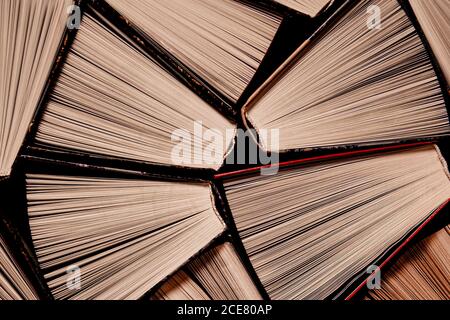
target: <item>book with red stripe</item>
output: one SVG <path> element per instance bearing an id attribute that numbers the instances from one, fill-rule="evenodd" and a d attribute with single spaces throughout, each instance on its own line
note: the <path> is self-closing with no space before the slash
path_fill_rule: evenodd
<path id="1" fill-rule="evenodd" d="M 430 143 L 415 143 L 307 158 L 280 163 L 278 173 L 271 175 L 262 175 L 261 167 L 215 175 L 222 183 L 227 203 L 229 219 L 245 250 L 252 268 L 271 299 L 333 299 L 352 298 L 365 284 L 372 271 L 386 266 L 421 230 L 442 213 L 450 197 L 450 180 L 447 166 L 437 146 Z"/>

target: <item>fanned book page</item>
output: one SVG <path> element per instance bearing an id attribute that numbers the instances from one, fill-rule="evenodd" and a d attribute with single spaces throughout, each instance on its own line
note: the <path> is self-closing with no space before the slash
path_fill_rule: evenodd
<path id="1" fill-rule="evenodd" d="M 325 8 L 327 4 L 331 2 L 333 0 L 273 0 L 275 1 L 300 12 L 308 15 L 312 17 L 315 17 L 321 10 Z"/>
<path id="2" fill-rule="evenodd" d="M 17 262 L 11 251 L 11 249 L 7 244 L 2 234 L 0 232 L 0 300 L 37 300 L 38 296 L 33 286 L 23 271 L 21 267 Z"/>
<path id="3" fill-rule="evenodd" d="M 435 0 L 431 1 L 415 0 L 409 0 L 409 2 L 433 51 L 447 80 L 448 85 L 450 82 L 450 40 L 449 36 L 450 26 L 450 1 L 446 0 Z"/>
<path id="4" fill-rule="evenodd" d="M 336 21 L 328 24 L 304 47 L 299 49 L 290 61 L 290 65 L 279 72 L 247 104 L 247 120 L 258 130 L 279 129 L 279 150 L 300 149 L 372 144 L 380 144 L 434 137 L 449 136 L 450 128 L 444 97 L 447 93 L 442 90 L 428 53 L 410 20 L 397 1 L 367 0 L 351 3 L 350 11 L 337 13 Z M 267 138 L 261 134 L 261 145 L 268 149 L 273 149 Z M 377 16 L 368 19 L 377 12 L 373 6 L 380 9 L 381 14 L 377 23 Z"/>
<path id="5" fill-rule="evenodd" d="M 67 9 L 73 2 L 69 0 L 1 0 L 0 5 L 0 176 L 8 176 L 28 130 L 47 83 L 50 72 L 57 56 L 67 23 Z"/>
<path id="6" fill-rule="evenodd" d="M 188 159 L 180 165 L 188 167 L 207 168 L 219 168 L 233 142 L 235 126 L 218 112 L 163 69 L 149 56 L 136 47 L 127 36 L 115 29 L 100 16 L 96 18 L 86 12 L 75 39 L 44 113 L 36 137 L 37 143 L 62 149 L 103 156 L 168 165 L 178 165 L 173 156 L 174 149 L 180 142 L 174 138 L 185 136 L 192 143 L 188 146 L 191 153 Z M 212 150 L 211 160 L 203 157 L 210 143 L 202 134 L 207 130 L 220 133 L 220 149 Z M 201 128 L 201 132 L 195 129 L 197 123 Z M 174 134 L 181 131 L 182 135 Z"/>
<path id="7" fill-rule="evenodd" d="M 138 299 L 159 282 L 175 271 L 223 231 L 224 225 L 214 207 L 212 192 L 209 183 L 193 183 L 69 176 L 28 174 L 27 182 L 28 211 L 32 238 L 40 266 L 50 289 L 56 299 Z"/>
<path id="8" fill-rule="evenodd" d="M 165 283 L 154 295 L 151 299 L 158 300 L 261 300 L 262 298 L 241 261 L 234 247 L 231 243 L 227 242 L 211 249 L 201 255 L 189 263 L 185 269 L 178 272 Z"/>
<path id="9" fill-rule="evenodd" d="M 208 1 L 200 0 L 173 0 L 169 1 L 153 0 L 105 0 L 109 4 L 128 20 L 141 32 L 167 50 L 204 80 L 234 102 L 237 101 L 253 77 L 272 41 L 281 23 L 281 17 L 235 0 Z"/>
<path id="10" fill-rule="evenodd" d="M 439 206 L 450 198 L 450 183 L 447 169 L 442 162 L 440 154 L 434 146 L 425 146 L 413 149 L 310 164 L 283 170 L 273 176 L 247 175 L 225 178 L 224 183 L 225 191 L 236 226 L 252 264 L 263 285 L 272 299 L 324 299 L 341 289 L 359 273 L 364 272 L 374 261 L 432 214 Z"/>
<path id="11" fill-rule="evenodd" d="M 370 290 L 366 299 L 385 300 L 450 300 L 450 226 L 433 234 L 407 250 L 395 263 L 394 265 L 385 272 L 381 272 L 381 288 L 374 290 Z"/>

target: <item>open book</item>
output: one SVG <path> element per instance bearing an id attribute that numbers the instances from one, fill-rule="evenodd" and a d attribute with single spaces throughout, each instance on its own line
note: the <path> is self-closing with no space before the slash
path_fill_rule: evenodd
<path id="1" fill-rule="evenodd" d="M 321 157 L 299 161 L 297 166 L 282 166 L 277 175 L 260 175 L 258 168 L 219 175 L 223 180 L 226 195 L 237 230 L 255 271 L 272 299 L 323 299 L 331 297 L 342 290 L 353 286 L 355 277 L 367 268 L 421 224 L 450 198 L 450 177 L 443 159 L 435 145 L 423 145 L 411 149 L 391 151 L 379 154 L 364 154 L 354 157 L 340 157 L 326 161 Z"/>
<path id="2" fill-rule="evenodd" d="M 27 188 L 28 210 L 32 238 L 39 263 L 51 292 L 56 299 L 137 299 L 176 270 L 223 232 L 225 227 L 214 206 L 214 198 L 209 184 L 200 182 L 179 182 L 139 179 L 111 178 L 39 174 L 27 174 Z"/>
<path id="3" fill-rule="evenodd" d="M 178 272 L 159 288 L 152 298 L 156 300 L 260 300 L 261 296 L 250 278 L 235 249 L 229 241 L 222 244 L 218 245 L 204 253 L 188 264 L 186 268 Z"/>
<path id="4" fill-rule="evenodd" d="M 174 159 L 174 151 L 181 137 L 189 140 L 190 158 L 180 165 L 189 167 L 218 169 L 233 141 L 235 125 L 228 120 L 169 73 L 122 32 L 113 27 L 103 16 L 92 10 L 84 13 L 80 29 L 77 34 L 44 112 L 36 136 L 36 144 L 49 146 L 57 149 L 70 150 L 103 156 L 168 165 L 179 165 Z M 221 150 L 213 150 L 212 161 L 204 161 L 210 142 L 203 138 L 203 132 L 209 129 L 218 132 L 221 138 Z M 196 128 L 196 122 L 201 129 L 200 134 Z"/>
<path id="5" fill-rule="evenodd" d="M 267 80 L 247 102 L 242 111 L 247 126 L 257 131 L 279 129 L 279 145 L 271 143 L 269 138 L 261 134 L 259 142 L 263 148 L 274 152 L 296 149 L 323 148 L 342 146 L 384 144 L 410 140 L 442 137 L 450 135 L 450 127 L 447 109 L 449 105 L 447 90 L 442 77 L 408 14 L 397 1 L 366 0 L 347 2 Z"/>
<path id="6" fill-rule="evenodd" d="M 450 2 L 446 0 L 423 1 L 419 0 L 408 0 L 420 25 L 430 45 L 432 50 L 438 61 L 443 73 L 445 75 L 447 82 L 447 86 L 450 82 L 450 39 L 448 35 L 450 28 Z"/>
<path id="7" fill-rule="evenodd" d="M 70 0 L 2 0 L 0 4 L 0 177 L 9 175 L 14 162 L 29 128 L 34 115 L 48 83 L 48 79 L 59 50 L 66 28 L 68 7 L 74 2 Z"/>
<path id="8" fill-rule="evenodd" d="M 266 11 L 254 5 L 233 0 L 210 1 L 196 0 L 173 0 L 169 1 L 151 0 L 105 0 L 126 19 L 130 21 L 142 34 L 164 48 L 209 84 L 218 90 L 226 97 L 233 102 L 237 101 L 253 77 L 272 41 L 281 23 L 281 17 L 272 12 Z"/>

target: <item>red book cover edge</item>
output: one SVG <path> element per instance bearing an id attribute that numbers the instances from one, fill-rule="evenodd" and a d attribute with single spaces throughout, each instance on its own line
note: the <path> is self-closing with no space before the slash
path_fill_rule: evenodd
<path id="1" fill-rule="evenodd" d="M 353 156 L 363 155 L 364 154 L 390 151 L 416 147 L 420 146 L 431 145 L 434 143 L 432 142 L 414 142 L 416 143 L 405 144 L 364 149 L 362 150 L 346 151 L 344 152 L 318 156 L 281 162 L 277 164 L 270 164 L 262 166 L 253 167 L 235 171 L 216 174 L 214 178 L 219 180 L 220 179 L 231 178 L 239 175 L 246 174 L 254 173 L 262 169 L 273 167 L 271 166 L 286 167 L 293 166 L 316 161 L 323 161 L 343 158 Z"/>

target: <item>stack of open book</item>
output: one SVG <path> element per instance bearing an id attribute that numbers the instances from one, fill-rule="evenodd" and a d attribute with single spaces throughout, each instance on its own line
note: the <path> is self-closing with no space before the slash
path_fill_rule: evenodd
<path id="1" fill-rule="evenodd" d="M 450 299 L 450 242 L 448 205 L 450 197 L 449 149 L 450 7 L 449 0 L 257 0 L 3 0 L 0 4 L 0 193 L 6 195 L 0 204 L 0 299 L 139 299 L 162 300 L 368 299 Z"/>

